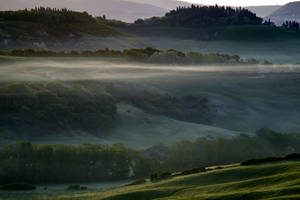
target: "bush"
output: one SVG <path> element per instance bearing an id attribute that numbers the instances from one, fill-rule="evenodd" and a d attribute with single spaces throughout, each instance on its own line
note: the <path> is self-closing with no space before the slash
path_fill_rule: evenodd
<path id="1" fill-rule="evenodd" d="M 69 185 L 67 189 L 70 190 L 81 190 L 81 186 L 79 185 L 74 185 L 76 184 L 72 185 Z"/>
<path id="2" fill-rule="evenodd" d="M 137 50 L 133 49 L 131 50 L 124 50 L 124 56 L 127 60 L 132 61 L 144 61 L 148 59 L 150 57 L 145 53 L 144 52 Z"/>
<path id="3" fill-rule="evenodd" d="M 163 179 L 168 178 L 172 176 L 172 173 L 168 172 L 165 172 L 159 175 L 160 180 L 161 179 Z"/>
<path id="4" fill-rule="evenodd" d="M 87 190 L 89 188 L 85 186 L 82 186 L 81 185 L 80 190 Z"/>
<path id="5" fill-rule="evenodd" d="M 137 180 L 136 180 L 132 182 L 129 184 L 127 185 L 129 186 L 142 184 L 148 182 L 144 179 L 139 179 Z"/>
<path id="6" fill-rule="evenodd" d="M 0 186 L 0 190 L 35 190 L 36 188 L 36 187 L 30 184 L 24 183 L 11 183 L 13 184 L 8 184 Z"/>
<path id="7" fill-rule="evenodd" d="M 190 170 L 186 170 L 181 173 L 181 175 L 186 175 L 198 173 L 203 172 L 205 172 L 207 170 L 203 167 L 198 167 L 200 168 L 195 168 Z"/>
<path id="8" fill-rule="evenodd" d="M 241 162 L 241 165 L 248 165 L 259 164 L 269 162 L 280 161 L 283 159 L 280 157 L 266 157 L 268 158 L 255 159 L 251 159 Z"/>
<path id="9" fill-rule="evenodd" d="M 159 177 L 158 173 L 154 173 L 150 175 L 150 180 L 152 181 L 158 179 Z"/>
<path id="10" fill-rule="evenodd" d="M 285 160 L 289 160 L 300 159 L 300 154 L 296 153 L 291 154 L 284 157 Z"/>

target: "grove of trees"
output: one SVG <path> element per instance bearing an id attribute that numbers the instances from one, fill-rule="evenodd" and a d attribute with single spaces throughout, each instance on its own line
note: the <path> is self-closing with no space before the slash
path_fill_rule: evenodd
<path id="1" fill-rule="evenodd" d="M 92 133 L 98 133 L 113 124 L 116 112 L 116 104 L 114 98 L 107 93 L 103 92 L 94 93 L 81 85 L 70 85 L 57 82 L 49 82 L 45 83 L 12 83 L 4 85 L 0 87 L 0 127 L 17 133 L 26 132 L 33 135 L 47 134 L 48 131 L 79 130 L 86 131 Z"/>
<path id="2" fill-rule="evenodd" d="M 95 50 L 95 51 L 90 50 L 80 51 L 82 52 L 74 51 L 56 51 L 46 50 L 24 49 L 14 49 L 10 51 L 0 51 L 0 55 L 13 56 L 40 57 L 104 57 L 123 58 L 128 61 L 149 63 L 158 64 L 199 64 L 259 64 L 259 61 L 253 58 L 246 60 L 241 59 L 238 55 L 232 55 L 217 53 L 213 53 L 203 54 L 199 52 L 190 52 L 186 53 L 173 49 L 165 50 L 161 50 L 150 47 L 142 48 L 126 49 L 122 51 L 118 50 L 104 49 Z"/>
<path id="3" fill-rule="evenodd" d="M 56 25 L 61 24 L 92 23 L 96 23 L 96 20 L 90 15 L 86 12 L 78 12 L 70 10 L 65 8 L 61 9 L 45 7 L 38 7 L 29 10 L 27 9 L 15 11 L 1 11 L 0 14 L 0 18 L 3 20 L 17 21 L 34 22 L 38 22 L 43 24 Z"/>
<path id="4" fill-rule="evenodd" d="M 104 181 L 122 179 L 126 179 L 130 177 L 140 178 L 149 177 L 149 175 L 154 173 L 173 172 L 196 168 L 226 164 L 235 163 L 254 158 L 261 158 L 269 156 L 281 156 L 297 152 L 300 152 L 300 136 L 297 134 L 285 134 L 266 129 L 260 129 L 254 136 L 244 135 L 240 135 L 229 138 L 222 138 L 204 137 L 200 138 L 195 141 L 184 141 L 173 144 L 169 146 L 159 145 L 143 150 L 135 150 L 127 148 L 120 144 L 109 146 L 97 144 L 83 144 L 78 146 L 62 145 L 36 145 L 26 142 L 20 142 L 0 147 L 0 184 L 4 184 L 18 182 L 25 182 L 33 184 L 39 183 L 43 184 L 50 183 L 71 183 L 95 181 Z"/>
<path id="5" fill-rule="evenodd" d="M 195 27 L 209 27 L 220 26 L 243 25 L 262 25 L 263 19 L 259 17 L 255 14 L 248 10 L 244 8 L 236 8 L 220 6 L 217 5 L 213 6 L 207 6 L 191 5 L 191 7 L 179 7 L 166 13 L 164 17 L 154 17 L 144 20 L 138 19 L 134 24 L 141 25 L 163 25 L 172 26 Z"/>
<path id="6" fill-rule="evenodd" d="M 300 26 L 298 22 L 294 21 L 287 21 L 283 23 L 282 26 L 283 28 L 291 30 L 299 30 L 300 28 Z"/>

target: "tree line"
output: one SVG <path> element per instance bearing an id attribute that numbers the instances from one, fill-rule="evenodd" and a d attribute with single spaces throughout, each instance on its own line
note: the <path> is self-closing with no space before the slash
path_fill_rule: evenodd
<path id="1" fill-rule="evenodd" d="M 260 158 L 268 156 L 281 156 L 297 152 L 300 152 L 300 138 L 298 134 L 285 134 L 266 129 L 261 129 L 253 136 L 243 134 L 229 138 L 224 138 L 202 137 L 194 141 L 182 141 L 169 146 L 159 145 L 143 150 L 135 150 L 127 148 L 120 144 L 109 146 L 97 144 L 83 144 L 78 146 L 62 145 L 36 145 L 26 142 L 21 142 L 0 147 L 0 184 L 19 182 L 25 182 L 34 184 L 39 183 L 43 184 L 50 183 L 64 183 L 98 181 L 105 181 L 132 178 L 143 178 L 155 173 L 172 172 L 181 171 L 194 168 L 200 169 L 203 167 L 227 164 L 240 162 L 252 158 Z"/>
<path id="2" fill-rule="evenodd" d="M 65 8 L 61 9 L 45 7 L 37 7 L 33 9 L 27 9 L 15 11 L 0 11 L 0 19 L 7 20 L 15 21 L 36 22 L 44 24 L 54 25 L 61 24 L 85 23 L 95 23 L 96 21 L 93 17 L 86 12 L 78 12 L 70 10 Z"/>
<path id="3" fill-rule="evenodd" d="M 85 131 L 94 134 L 98 133 L 109 127 L 114 123 L 116 112 L 116 103 L 114 98 L 109 94 L 103 91 L 93 92 L 82 85 L 57 82 L 35 83 L 12 83 L 6 84 L 0 87 L 0 125 L 1 129 L 12 131 L 17 134 L 26 133 L 33 136 L 45 135 L 53 132 L 73 130 L 76 131 Z"/>
<path id="4" fill-rule="evenodd" d="M 237 55 L 233 55 L 218 53 L 211 53 L 205 54 L 198 52 L 189 52 L 185 53 L 174 49 L 165 50 L 161 50 L 150 47 L 142 48 L 126 49 L 122 51 L 118 50 L 112 50 L 107 48 L 98 50 L 85 50 L 80 52 L 76 51 L 56 51 L 46 50 L 24 49 L 14 49 L 10 51 L 0 51 L 0 55 L 11 56 L 17 56 L 40 57 L 100 57 L 123 58 L 129 61 L 159 64 L 213 64 L 260 64 L 260 62 L 253 58 L 246 59 L 242 59 Z M 268 61 L 264 61 L 263 64 L 272 64 Z"/>
<path id="5" fill-rule="evenodd" d="M 23 22 L 36 23 L 36 26 L 32 26 L 32 24 L 28 24 L 28 27 L 31 27 L 29 31 L 47 32 L 51 35 L 63 36 L 68 35 L 73 32 L 74 34 L 79 32 L 102 36 L 113 35 L 120 35 L 121 33 L 116 30 L 97 21 L 94 17 L 90 15 L 86 12 L 80 12 L 74 11 L 64 8 L 61 9 L 45 7 L 37 7 L 33 9 L 27 9 L 15 11 L 0 11 L 0 19 L 2 20 Z M 14 35 L 14 31 L 12 34 Z"/>
<path id="6" fill-rule="evenodd" d="M 258 17 L 250 11 L 244 8 L 236 8 L 214 5 L 216 6 L 208 6 L 192 5 L 189 7 L 179 7 L 166 13 L 164 17 L 154 17 L 144 20 L 140 19 L 136 20 L 135 24 L 142 25 L 161 25 L 174 26 L 197 27 L 209 27 L 220 26 L 243 25 L 262 25 L 263 19 Z"/>
<path id="7" fill-rule="evenodd" d="M 300 28 L 300 26 L 298 22 L 294 21 L 285 21 L 282 25 L 282 26 L 284 29 L 293 30 L 299 30 Z"/>

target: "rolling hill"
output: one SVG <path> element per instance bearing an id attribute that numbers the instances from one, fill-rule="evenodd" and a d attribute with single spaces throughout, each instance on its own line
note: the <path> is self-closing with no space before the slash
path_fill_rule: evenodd
<path id="1" fill-rule="evenodd" d="M 66 50 L 75 49 L 83 49 L 116 48 L 129 47 L 134 45 L 133 40 L 121 32 L 109 26 L 95 20 L 92 16 L 85 12 L 72 11 L 66 9 L 48 8 L 42 7 L 31 10 L 7 11 L 0 11 L 0 49 L 25 48 L 56 49 L 62 49 Z"/>
<path id="2" fill-rule="evenodd" d="M 95 16 L 100 16 L 105 15 L 109 18 L 117 19 L 125 21 L 133 21 L 139 18 L 145 18 L 153 16 L 162 16 L 167 10 L 166 8 L 153 5 L 152 4 L 142 3 L 138 1 L 112 0 L 103 0 L 99 1 L 95 0 L 91 0 L 83 1 L 77 0 L 69 1 L 71 0 L 54 1 L 44 0 L 40 1 L 20 0 L 11 0 L 13 1 L 0 0 L 1 7 L 0 10 L 17 10 L 27 8 L 34 8 L 35 6 L 39 6 L 55 8 L 66 8 L 71 9 L 77 11 L 86 11 L 91 14 Z M 176 4 L 171 8 L 176 8 Z"/>
<path id="3" fill-rule="evenodd" d="M 228 199 L 233 200 L 248 199 L 265 200 L 284 199 L 295 200 L 300 198 L 299 190 L 300 176 L 300 161 L 288 161 L 286 162 L 278 162 L 260 165 L 246 166 L 233 165 L 218 167 L 211 167 L 209 171 L 197 173 L 196 174 L 171 177 L 166 179 L 151 181 L 147 180 L 146 182 L 140 181 L 140 184 L 130 185 L 104 191 L 103 192 L 94 190 L 73 192 L 53 192 L 47 197 L 45 196 L 46 192 L 17 193 L 12 196 L 10 192 L 1 191 L 2 199 L 7 200 L 22 199 L 26 200 L 43 198 L 49 200 L 53 199 L 62 200 L 76 199 L 81 200 L 99 199 L 100 200 L 123 200 L 138 199 L 149 200 L 153 199 L 166 200 L 196 199 L 207 200 L 221 200 Z"/>
<path id="4" fill-rule="evenodd" d="M 286 4 L 268 16 L 266 17 L 269 18 L 277 24 L 281 25 L 283 22 L 288 20 L 291 21 L 300 21 L 300 1 L 297 1 Z"/>
<path id="5" fill-rule="evenodd" d="M 253 12 L 257 14 L 257 16 L 264 18 L 268 16 L 280 8 L 282 7 L 279 5 L 271 5 L 267 6 L 250 6 L 245 8 L 248 9 Z"/>
<path id="6" fill-rule="evenodd" d="M 152 5 L 169 10 L 174 9 L 179 6 L 189 6 L 192 4 L 181 0 L 162 0 L 164 1 L 158 0 L 143 0 L 144 3 Z M 142 1 L 136 0 L 127 0 L 132 2 L 136 2 L 140 3 Z"/>

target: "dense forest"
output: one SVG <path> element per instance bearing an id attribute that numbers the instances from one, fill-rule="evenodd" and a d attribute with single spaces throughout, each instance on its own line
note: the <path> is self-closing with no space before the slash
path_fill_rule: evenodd
<path id="1" fill-rule="evenodd" d="M 180 51 L 173 49 L 165 50 L 161 50 L 150 47 L 144 48 L 126 49 L 122 51 L 118 50 L 112 50 L 107 48 L 93 51 L 89 50 L 81 51 L 82 52 L 74 51 L 56 51 L 46 50 L 24 49 L 16 49 L 9 51 L 0 51 L 0 55 L 9 56 L 41 57 L 100 57 L 123 58 L 128 61 L 148 63 L 159 64 L 174 64 L 172 65 L 181 64 L 243 64 L 261 64 L 258 60 L 252 58 L 244 60 L 237 55 L 230 55 L 226 54 L 214 53 L 203 54 L 199 52 L 192 52 L 184 53 Z M 272 64 L 268 61 L 264 61 L 263 64 Z"/>
<path id="2" fill-rule="evenodd" d="M 66 24 L 87 23 L 96 23 L 95 19 L 90 15 L 86 12 L 76 12 L 71 10 L 65 9 L 67 8 L 62 9 L 38 7 L 37 8 L 28 10 L 27 9 L 15 11 L 1 11 L 0 14 L 0 18 L 3 20 L 19 21 L 32 22 L 38 22 L 44 24 L 54 25 L 61 24 Z"/>
<path id="3" fill-rule="evenodd" d="M 105 92 L 101 92 L 93 93 L 81 85 L 70 85 L 57 82 L 50 82 L 46 83 L 12 83 L 4 85 L 0 87 L 0 124 L 1 130 L 11 130 L 17 133 L 25 133 L 35 135 L 47 134 L 47 132 L 55 131 L 78 130 L 87 131 L 93 133 L 99 133 L 104 129 L 112 125 L 116 111 L 116 104 L 114 98 Z"/>
<path id="4" fill-rule="evenodd" d="M 94 35 L 105 36 L 113 34 L 117 35 L 121 33 L 103 24 L 98 21 L 92 16 L 85 12 L 78 12 L 67 9 L 66 8 L 62 9 L 43 7 L 37 7 L 34 9 L 27 9 L 15 11 L 0 11 L 0 20 L 3 21 L 30 23 L 35 23 L 39 25 L 39 27 L 33 27 L 38 30 L 34 31 L 45 32 L 58 35 L 57 34 L 61 35 L 70 33 L 70 31 L 77 32 L 89 33 Z M 31 24 L 27 24 L 28 26 L 32 26 Z M 3 26 L 4 30 L 7 28 Z M 55 27 L 55 29 L 52 28 Z"/>
<path id="5" fill-rule="evenodd" d="M 243 25 L 262 25 L 263 19 L 256 16 L 257 15 L 248 10 L 243 8 L 236 8 L 220 6 L 217 5 L 213 6 L 203 6 L 193 5 L 190 7 L 180 7 L 167 13 L 166 13 L 164 17 L 153 17 L 145 20 L 139 19 L 134 24 L 143 25 L 143 24 L 150 25 L 163 25 L 172 26 L 195 27 L 207 27 L 220 26 Z"/>
<path id="6" fill-rule="evenodd" d="M 64 183 L 98 181 L 125 179 L 132 177 L 138 178 L 147 177 L 152 173 L 174 172 L 189 169 L 240 162 L 252 158 L 259 158 L 267 156 L 277 156 L 284 155 L 300 151 L 300 137 L 296 134 L 284 134 L 265 129 L 258 130 L 255 136 L 242 135 L 231 138 L 212 138 L 206 137 L 200 138 L 193 142 L 189 141 L 184 141 L 168 146 L 158 145 L 145 150 L 135 150 L 129 149 L 119 144 L 108 146 L 97 144 L 84 144 L 79 146 L 59 145 L 36 145 L 26 142 L 21 142 L 0 147 L 0 184 L 17 182 L 38 183 Z"/>

